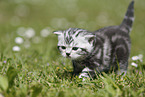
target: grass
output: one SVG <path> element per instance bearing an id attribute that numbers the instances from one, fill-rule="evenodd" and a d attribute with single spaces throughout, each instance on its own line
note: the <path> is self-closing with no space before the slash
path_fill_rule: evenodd
<path id="1" fill-rule="evenodd" d="M 67 59 L 62 58 L 58 51 L 56 47 L 57 43 L 57 37 L 51 33 L 52 31 L 64 29 L 71 27 L 75 27 L 87 29 L 93 31 L 102 27 L 112 25 L 116 25 L 120 23 L 123 18 L 128 5 L 130 1 L 122 0 L 116 1 L 118 0 L 92 0 L 91 2 L 88 0 L 52 0 L 54 1 L 46 0 L 1 0 L 0 3 L 0 97 L 53 97 L 94 97 L 122 97 L 127 96 L 138 97 L 136 96 L 144 97 L 145 93 L 145 67 L 144 58 L 143 61 L 138 60 L 134 61 L 130 58 L 136 55 L 141 54 L 145 56 L 145 47 L 144 43 L 145 31 L 144 13 L 145 9 L 143 0 L 135 2 L 135 22 L 131 33 L 132 45 L 131 53 L 129 62 L 130 62 L 127 75 L 125 76 L 120 75 L 120 76 L 113 73 L 109 74 L 98 75 L 96 79 L 91 80 L 87 78 L 84 82 L 83 80 L 76 77 L 72 78 L 71 76 L 72 68 L 71 61 Z M 34 29 L 35 36 L 29 38 L 25 36 L 21 36 L 18 32 L 26 32 L 30 28 Z M 47 37 L 42 37 L 40 33 L 43 29 L 47 29 L 50 33 Z M 25 41 L 21 44 L 17 44 L 15 41 L 16 37 L 21 37 Z M 22 49 L 19 51 L 13 51 L 12 48 L 16 45 Z M 139 66 L 135 67 L 130 64 L 134 62 Z M 21 29 L 23 26 L 24 31 Z"/>

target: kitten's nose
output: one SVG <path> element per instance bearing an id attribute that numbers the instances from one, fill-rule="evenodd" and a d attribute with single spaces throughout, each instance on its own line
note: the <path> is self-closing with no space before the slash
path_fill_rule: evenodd
<path id="1" fill-rule="evenodd" d="M 66 53 L 67 56 L 71 55 L 69 54 L 71 53 Z"/>

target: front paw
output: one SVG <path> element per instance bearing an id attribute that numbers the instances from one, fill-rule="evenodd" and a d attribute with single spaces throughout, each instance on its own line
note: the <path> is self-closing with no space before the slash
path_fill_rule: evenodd
<path id="1" fill-rule="evenodd" d="M 87 67 L 85 68 L 84 68 L 79 76 L 79 78 L 86 77 L 90 77 L 89 74 L 89 73 L 93 71 L 94 70 L 92 70 Z"/>
<path id="2" fill-rule="evenodd" d="M 79 78 L 89 77 L 88 73 L 81 73 L 79 76 Z"/>

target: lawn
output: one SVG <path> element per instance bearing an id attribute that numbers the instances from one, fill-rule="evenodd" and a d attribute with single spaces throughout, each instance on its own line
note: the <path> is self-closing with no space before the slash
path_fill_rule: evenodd
<path id="1" fill-rule="evenodd" d="M 0 0 L 0 97 L 129 97 L 127 96 L 136 97 L 145 97 L 145 58 L 144 60 L 145 52 L 145 5 L 144 7 L 145 1 L 143 0 L 135 0 L 135 20 L 131 34 L 130 34 L 132 42 L 131 53 L 129 61 L 129 66 L 127 76 L 117 75 L 114 73 L 108 74 L 98 75 L 96 79 L 91 79 L 86 78 L 85 81 L 76 77 L 71 76 L 72 69 L 72 65 L 70 60 L 62 57 L 59 53 L 57 49 L 57 36 L 53 35 L 52 32 L 58 30 L 62 30 L 71 27 L 83 28 L 92 31 L 96 30 L 103 27 L 112 25 L 116 25 L 120 24 L 124 16 L 128 6 L 131 0 Z"/>

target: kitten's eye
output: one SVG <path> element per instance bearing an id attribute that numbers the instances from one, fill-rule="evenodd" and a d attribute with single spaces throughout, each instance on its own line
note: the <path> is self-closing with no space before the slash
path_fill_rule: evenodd
<path id="1" fill-rule="evenodd" d="M 61 46 L 62 49 L 66 49 L 66 47 L 65 46 Z"/>
<path id="2" fill-rule="evenodd" d="M 78 50 L 78 47 L 73 47 L 72 50 Z"/>

